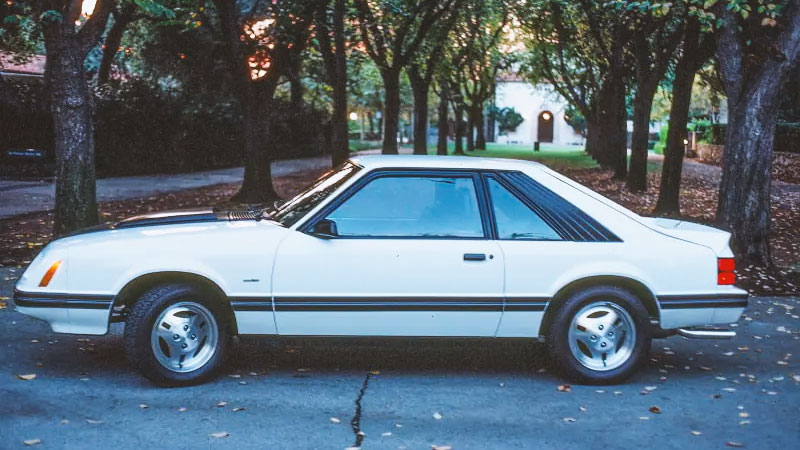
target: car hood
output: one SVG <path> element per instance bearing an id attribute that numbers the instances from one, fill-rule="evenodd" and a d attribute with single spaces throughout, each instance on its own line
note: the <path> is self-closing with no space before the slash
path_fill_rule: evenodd
<path id="1" fill-rule="evenodd" d="M 639 220 L 648 227 L 660 233 L 679 239 L 707 247 L 711 249 L 716 253 L 718 257 L 724 257 L 733 256 L 730 250 L 729 245 L 731 234 L 723 230 L 704 225 L 691 222 L 664 218 L 653 218 L 641 217 Z"/>
<path id="2" fill-rule="evenodd" d="M 66 236 L 75 236 L 88 233 L 148 226 L 152 226 L 195 223 L 229 221 L 251 220 L 256 221 L 261 220 L 261 211 L 255 210 L 227 210 L 215 211 L 212 207 L 165 211 L 129 217 L 120 221 L 101 224 L 76 231 Z"/>

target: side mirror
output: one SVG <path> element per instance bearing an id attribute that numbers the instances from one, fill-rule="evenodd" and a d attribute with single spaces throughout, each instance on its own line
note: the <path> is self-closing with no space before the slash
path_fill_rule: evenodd
<path id="1" fill-rule="evenodd" d="M 313 229 L 311 234 L 318 237 L 327 239 L 331 238 L 339 237 L 336 223 L 332 220 L 328 219 L 320 219 L 315 225 Z"/>

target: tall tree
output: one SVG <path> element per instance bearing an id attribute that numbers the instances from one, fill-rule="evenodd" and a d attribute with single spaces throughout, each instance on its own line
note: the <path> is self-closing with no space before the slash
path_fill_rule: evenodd
<path id="1" fill-rule="evenodd" d="M 586 151 L 604 167 L 614 169 L 615 178 L 624 179 L 627 172 L 626 149 L 626 86 L 630 68 L 626 55 L 626 48 L 635 36 L 630 27 L 632 12 L 627 10 L 619 11 L 607 2 L 588 0 L 573 1 L 552 0 L 540 2 L 521 2 L 516 5 L 516 14 L 527 36 L 526 43 L 528 50 L 521 72 L 532 81 L 545 80 L 587 119 Z"/>
<path id="2" fill-rule="evenodd" d="M 398 154 L 397 140 L 400 110 L 400 79 L 401 71 L 413 58 L 431 29 L 452 7 L 456 0 L 383 0 L 377 1 L 355 0 L 356 7 L 361 36 L 368 53 L 380 71 L 385 91 L 385 103 L 383 117 L 384 129 L 383 154 Z"/>
<path id="3" fill-rule="evenodd" d="M 449 115 L 450 90 L 448 80 L 443 80 L 439 82 L 439 90 L 438 94 L 439 98 L 438 108 L 437 112 L 438 116 L 438 128 L 437 151 L 437 155 L 447 155 L 448 153 L 447 149 L 448 145 L 449 125 L 448 119 Z"/>
<path id="4" fill-rule="evenodd" d="M 632 41 L 632 51 L 635 70 L 635 88 L 630 165 L 627 180 L 627 187 L 633 191 L 644 191 L 647 187 L 647 160 L 650 118 L 655 93 L 667 70 L 683 34 L 683 24 L 685 19 L 682 7 L 665 8 L 658 4 L 650 4 L 643 2 L 640 12 L 634 19 L 633 29 L 638 37 Z M 619 2 L 621 8 L 626 2 Z"/>
<path id="5" fill-rule="evenodd" d="M 485 141 L 484 110 L 486 102 L 493 93 L 498 71 L 505 67 L 511 55 L 503 52 L 500 47 L 506 32 L 505 28 L 509 19 L 509 11 L 504 0 L 496 1 L 480 1 L 465 8 L 464 32 L 460 33 L 461 40 L 457 39 L 458 43 L 466 52 L 463 62 L 456 70 L 456 75 L 467 115 L 467 151 L 476 148 L 485 149 Z M 473 130 L 477 130 L 473 139 Z"/>
<path id="6" fill-rule="evenodd" d="M 345 161 L 349 155 L 347 99 L 347 61 L 345 45 L 345 17 L 347 10 L 345 0 L 319 2 L 315 22 L 317 30 L 316 36 L 320 52 L 322 54 L 328 80 L 333 92 L 333 110 L 331 143 L 333 164 L 337 165 Z"/>
<path id="7" fill-rule="evenodd" d="M 127 27 L 133 22 L 144 15 L 137 12 L 136 4 L 130 1 L 126 1 L 113 10 L 113 19 L 112 24 L 107 33 L 102 46 L 102 56 L 100 65 L 97 72 L 97 80 L 98 84 L 103 84 L 109 81 L 114 58 L 118 51 L 124 34 Z"/>
<path id="8" fill-rule="evenodd" d="M 800 0 L 767 3 L 754 0 L 721 2 L 713 7 L 715 16 L 721 23 L 717 44 L 719 66 L 728 100 L 728 116 L 717 219 L 722 226 L 731 231 L 734 251 L 744 262 L 771 266 L 769 242 L 771 171 L 774 136 L 778 113 L 780 85 L 800 58 Z"/>
<path id="9" fill-rule="evenodd" d="M 84 63 L 90 51 L 99 45 L 115 0 L 98 0 L 90 16 L 84 20 L 81 19 L 82 0 L 62 1 L 51 0 L 37 4 L 47 57 L 45 69 L 45 77 L 54 127 L 56 161 L 55 234 L 59 235 L 96 224 L 98 220 L 96 196 L 94 157 L 94 129 L 92 117 L 92 98 L 87 84 Z"/>
<path id="10" fill-rule="evenodd" d="M 658 198 L 654 213 L 664 216 L 680 216 L 680 206 L 679 199 L 683 159 L 685 155 L 685 146 L 684 141 L 687 137 L 687 127 L 690 108 L 692 87 L 696 73 L 708 60 L 713 54 L 715 47 L 715 39 L 713 34 L 702 32 L 700 20 L 695 16 L 688 16 L 686 20 L 679 56 L 673 72 L 671 87 L 672 95 L 669 117 L 666 143 Z"/>
<path id="11" fill-rule="evenodd" d="M 438 24 L 434 26 L 424 40 L 416 56 L 409 64 L 407 72 L 413 95 L 413 154 L 427 155 L 428 113 L 428 101 L 430 89 L 434 76 L 441 63 L 445 47 L 449 41 L 448 36 L 459 16 L 457 9 L 461 1 L 456 0 L 455 5 Z"/>
<path id="12" fill-rule="evenodd" d="M 271 163 L 274 158 L 270 150 L 270 112 L 278 82 L 290 69 L 292 61 L 307 45 L 313 14 L 310 1 L 255 2 L 244 10 L 241 4 L 232 0 L 214 0 L 221 36 L 225 44 L 228 65 L 244 123 L 244 178 L 242 186 L 233 199 L 247 203 L 269 203 L 279 198 L 272 185 Z"/>

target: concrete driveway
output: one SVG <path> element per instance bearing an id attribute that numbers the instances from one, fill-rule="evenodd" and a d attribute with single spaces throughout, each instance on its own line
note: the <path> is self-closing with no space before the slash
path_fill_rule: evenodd
<path id="1" fill-rule="evenodd" d="M 201 172 L 140 176 L 105 178 L 97 180 L 97 196 L 99 201 L 106 201 L 145 197 L 163 193 L 214 185 L 241 182 L 244 172 L 242 167 L 238 167 Z M 0 179 L 0 219 L 33 212 L 46 211 L 54 208 L 55 184 L 50 180 L 38 182 Z M 295 173 L 329 167 L 331 166 L 330 156 L 277 161 L 272 163 L 272 174 L 277 177 Z"/>
<path id="2" fill-rule="evenodd" d="M 557 389 L 564 381 L 552 373 L 543 344 L 521 341 L 467 340 L 358 339 L 347 340 L 247 338 L 238 343 L 224 376 L 203 386 L 174 389 L 155 388 L 129 368 L 123 355 L 119 324 L 110 335 L 100 337 L 56 335 L 44 324 L 7 309 L 0 309 L 0 333 L 4 338 L 0 357 L 0 448 L 24 448 L 26 440 L 38 439 L 37 448 L 190 449 L 292 449 L 305 448 L 342 449 L 358 445 L 365 449 L 498 448 L 584 449 L 593 448 L 722 449 L 742 445 L 750 449 L 796 449 L 800 439 L 800 371 L 798 350 L 800 301 L 796 298 L 756 298 L 737 328 L 739 336 L 731 341 L 692 341 L 678 337 L 654 341 L 650 363 L 634 378 L 622 386 L 572 386 L 567 393 Z M 21 269 L 0 269 L 0 296 L 8 296 Z M 17 375 L 36 374 L 35 380 L 22 380 Z"/>

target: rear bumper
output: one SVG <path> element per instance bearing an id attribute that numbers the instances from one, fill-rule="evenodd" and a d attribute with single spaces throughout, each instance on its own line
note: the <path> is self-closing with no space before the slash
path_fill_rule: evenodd
<path id="1" fill-rule="evenodd" d="M 661 310 L 660 321 L 660 327 L 665 330 L 670 329 L 698 327 L 706 325 L 724 325 L 737 322 L 748 304 L 748 294 L 730 293 L 732 294 L 684 295 L 671 295 L 657 296 Z"/>
<path id="2" fill-rule="evenodd" d="M 15 289 L 12 298 L 15 309 L 21 313 L 48 322 L 54 332 L 63 333 L 101 335 L 107 333 L 110 315 L 113 304 L 113 296 L 61 293 L 26 292 Z"/>

